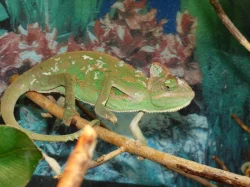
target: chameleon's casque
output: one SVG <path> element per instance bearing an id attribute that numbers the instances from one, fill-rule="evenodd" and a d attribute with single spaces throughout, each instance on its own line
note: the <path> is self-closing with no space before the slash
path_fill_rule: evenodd
<path id="1" fill-rule="evenodd" d="M 148 78 L 141 72 L 133 68 L 133 67 L 114 57 L 104 53 L 89 51 L 80 51 L 78 52 L 72 52 L 58 55 L 47 60 L 34 67 L 23 74 L 7 88 L 2 99 L 1 109 L 3 118 L 6 124 L 16 127 L 25 132 L 34 140 L 49 141 L 65 141 L 76 138 L 80 133 L 80 131 L 73 134 L 60 136 L 44 135 L 35 133 L 25 130 L 19 126 L 15 119 L 13 114 L 15 104 L 19 96 L 30 90 L 41 92 L 59 92 L 65 95 L 66 100 L 65 104 L 64 121 L 66 125 L 69 125 L 72 117 L 75 113 L 75 106 L 74 99 L 76 98 L 81 101 L 95 105 L 95 112 L 100 116 L 113 122 L 117 122 L 117 117 L 110 111 L 123 112 L 143 111 L 148 112 L 170 112 L 177 111 L 188 105 L 194 97 L 194 92 L 185 81 L 174 76 L 166 67 L 159 63 L 152 63 L 150 70 L 150 77 Z"/>

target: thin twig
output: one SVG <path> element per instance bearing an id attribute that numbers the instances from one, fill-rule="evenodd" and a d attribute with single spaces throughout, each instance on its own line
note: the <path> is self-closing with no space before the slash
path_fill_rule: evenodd
<path id="1" fill-rule="evenodd" d="M 222 22 L 228 29 L 231 33 L 239 42 L 242 45 L 249 51 L 250 51 L 250 44 L 249 42 L 241 33 L 235 26 L 228 17 L 221 6 L 219 2 L 219 0 L 210 0 L 210 3 L 213 7 L 215 11 L 221 20 Z"/>
<path id="2" fill-rule="evenodd" d="M 121 147 L 117 149 L 105 155 L 104 155 L 93 161 L 90 161 L 88 167 L 88 169 L 90 169 L 98 166 L 104 163 L 117 156 L 124 152 L 126 150 L 122 147 Z"/>
<path id="3" fill-rule="evenodd" d="M 221 159 L 216 156 L 212 156 L 212 159 L 215 160 L 215 161 L 220 168 L 226 171 L 230 171 L 228 168 Z"/>
<path id="4" fill-rule="evenodd" d="M 232 117 L 239 126 L 250 134 L 250 127 L 245 124 L 238 118 L 236 114 L 234 114 L 233 112 Z"/>
<path id="5" fill-rule="evenodd" d="M 40 148 L 40 150 L 41 152 L 45 161 L 46 161 L 52 170 L 56 173 L 56 177 L 61 175 L 61 167 L 57 161 L 53 158 L 44 153 Z"/>
<path id="6" fill-rule="evenodd" d="M 96 133 L 91 126 L 85 126 L 83 130 L 82 134 L 78 140 L 76 145 L 72 153 L 68 159 L 63 173 L 60 179 L 59 180 L 57 187 L 71 187 L 80 186 L 83 180 L 85 174 L 88 169 L 88 164 L 92 157 L 93 153 L 96 143 Z"/>

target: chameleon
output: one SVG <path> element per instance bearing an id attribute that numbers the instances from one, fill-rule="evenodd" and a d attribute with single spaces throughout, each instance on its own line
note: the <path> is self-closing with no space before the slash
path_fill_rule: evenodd
<path id="1" fill-rule="evenodd" d="M 12 126 L 26 133 L 32 140 L 47 141 L 66 141 L 75 139 L 80 135 L 81 130 L 71 134 L 63 135 L 48 135 L 36 133 L 23 128 L 16 121 L 14 115 L 14 110 L 15 104 L 20 96 L 29 91 L 34 91 L 42 93 L 57 92 L 65 95 L 65 101 L 63 117 L 64 124 L 69 126 L 72 118 L 76 114 L 75 103 L 75 99 L 89 104 L 94 106 L 94 110 L 97 115 L 113 123 L 117 123 L 117 118 L 113 112 L 134 112 L 139 111 L 151 113 L 156 112 L 175 112 L 189 105 L 195 95 L 192 89 L 186 81 L 174 76 L 168 68 L 157 62 L 153 62 L 150 67 L 150 76 L 148 77 L 140 71 L 135 69 L 134 67 L 117 58 L 105 53 L 92 51 L 76 51 L 56 55 L 44 61 L 25 72 L 16 79 L 5 91 L 1 103 L 1 110 L 3 119 L 6 125 Z"/>

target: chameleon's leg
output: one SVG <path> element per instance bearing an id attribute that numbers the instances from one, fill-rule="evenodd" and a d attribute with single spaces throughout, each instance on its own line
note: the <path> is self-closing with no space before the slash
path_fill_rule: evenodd
<path id="1" fill-rule="evenodd" d="M 78 114 L 77 113 L 75 109 L 75 102 L 74 83 L 74 77 L 71 75 L 67 73 L 61 73 L 59 74 L 52 75 L 46 76 L 40 76 L 39 79 L 41 81 L 36 81 L 30 88 L 31 90 L 48 91 L 60 86 L 64 86 L 65 88 L 65 104 L 64 108 L 63 121 L 65 124 L 65 125 L 69 126 L 72 119 L 74 115 Z"/>
<path id="2" fill-rule="evenodd" d="M 144 112 L 138 112 L 136 116 L 134 117 L 129 126 L 130 130 L 132 133 L 135 139 L 139 141 L 141 144 L 146 145 L 147 143 L 147 142 L 144 136 L 143 135 L 141 130 L 139 126 L 139 122 L 144 114 Z"/>
<path id="3" fill-rule="evenodd" d="M 115 123 L 117 122 L 117 118 L 112 112 L 107 110 L 105 107 L 105 105 L 109 97 L 113 82 L 108 79 L 106 75 L 102 88 L 100 92 L 97 100 L 95 104 L 95 113 L 99 116 L 105 119 L 107 119 L 113 123 Z"/>
<path id="4" fill-rule="evenodd" d="M 135 87 L 129 86 L 125 82 L 114 77 L 109 77 L 109 75 L 107 74 L 104 80 L 102 87 L 95 105 L 95 111 L 97 115 L 112 122 L 112 123 L 116 123 L 117 121 L 117 117 L 110 111 L 105 108 L 105 105 L 108 100 L 112 86 L 118 89 L 126 94 L 132 98 L 136 99 L 135 100 L 143 98 L 139 96 L 141 96 L 141 95 Z"/>

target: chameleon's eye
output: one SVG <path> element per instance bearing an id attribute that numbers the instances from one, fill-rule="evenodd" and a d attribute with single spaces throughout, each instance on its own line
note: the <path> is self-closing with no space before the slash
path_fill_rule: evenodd
<path id="1" fill-rule="evenodd" d="M 168 79 L 164 82 L 164 83 L 167 90 L 170 90 L 176 87 L 177 85 L 177 80 L 174 78 L 170 78 Z"/>

